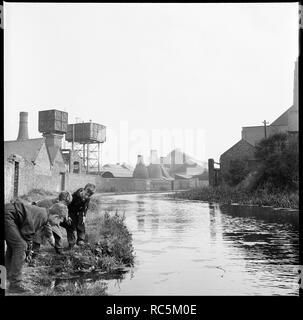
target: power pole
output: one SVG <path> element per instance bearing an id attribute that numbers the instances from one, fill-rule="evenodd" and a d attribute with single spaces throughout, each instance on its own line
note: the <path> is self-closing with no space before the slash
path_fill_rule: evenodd
<path id="1" fill-rule="evenodd" d="M 267 126 L 266 126 L 269 122 L 268 123 L 265 119 L 262 123 L 264 124 L 264 134 L 265 140 L 267 137 Z"/>

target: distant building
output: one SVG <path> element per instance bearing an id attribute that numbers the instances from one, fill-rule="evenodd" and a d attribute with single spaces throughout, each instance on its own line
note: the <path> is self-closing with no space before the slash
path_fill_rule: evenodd
<path id="1" fill-rule="evenodd" d="M 189 179 L 202 174 L 206 168 L 206 163 L 195 159 L 179 149 L 173 149 L 167 156 L 160 159 L 161 163 L 168 172 L 171 177 L 178 179 Z"/>
<path id="2" fill-rule="evenodd" d="M 101 172 L 100 173 L 102 177 L 107 178 L 132 178 L 133 174 L 133 170 L 129 166 L 125 165 L 113 164 L 106 164 L 101 168 Z"/>

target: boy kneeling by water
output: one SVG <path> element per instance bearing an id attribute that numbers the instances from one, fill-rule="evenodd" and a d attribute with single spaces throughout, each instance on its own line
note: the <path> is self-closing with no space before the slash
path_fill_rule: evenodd
<path id="1" fill-rule="evenodd" d="M 20 200 L 17 200 L 13 202 L 5 205 L 5 237 L 7 248 L 5 258 L 5 262 L 7 277 L 10 283 L 9 290 L 14 293 L 31 293 L 31 290 L 24 287 L 22 273 L 23 265 L 27 256 L 32 252 L 32 243 L 35 233 L 41 231 L 52 246 L 55 246 L 55 241 L 52 230 L 52 226 L 57 225 L 66 218 L 67 210 L 65 205 L 58 203 L 55 204 L 48 209 L 29 204 Z"/>
<path id="2" fill-rule="evenodd" d="M 44 199 L 34 203 L 31 203 L 37 205 L 38 207 L 42 207 L 48 209 L 53 205 L 56 203 L 60 203 L 66 206 L 67 210 L 67 206 L 71 203 L 72 199 L 72 195 L 67 191 L 63 191 L 61 192 L 60 192 L 57 198 L 49 199 Z M 52 226 L 52 230 L 55 241 L 55 245 L 54 247 L 57 254 L 62 254 L 63 252 L 63 241 L 61 229 L 59 223 L 58 225 L 54 225 Z M 41 232 L 37 232 L 35 235 L 33 242 L 33 258 L 36 258 L 39 252 L 41 244 L 44 242 L 43 235 Z M 67 221 L 68 219 L 68 214 L 66 217 Z"/>

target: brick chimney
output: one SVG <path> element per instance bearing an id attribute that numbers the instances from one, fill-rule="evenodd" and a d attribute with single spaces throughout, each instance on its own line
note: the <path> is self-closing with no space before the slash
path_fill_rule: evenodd
<path id="1" fill-rule="evenodd" d="M 19 117 L 19 131 L 17 139 L 18 141 L 27 140 L 29 139 L 28 130 L 28 112 L 20 112 Z"/>

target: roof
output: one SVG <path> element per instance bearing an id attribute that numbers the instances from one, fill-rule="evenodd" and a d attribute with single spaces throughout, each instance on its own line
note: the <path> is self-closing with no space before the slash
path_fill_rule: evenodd
<path id="1" fill-rule="evenodd" d="M 133 171 L 124 167 L 121 165 L 109 164 L 105 164 L 101 169 L 101 175 L 105 173 L 105 172 L 109 172 L 115 177 L 132 177 L 133 175 Z"/>
<path id="2" fill-rule="evenodd" d="M 162 165 L 161 166 L 162 178 L 169 179 L 173 179 L 169 174 L 168 170 Z"/>
<path id="3" fill-rule="evenodd" d="M 203 173 L 205 169 L 204 167 L 198 165 L 194 167 L 190 167 L 186 168 L 186 174 L 189 175 L 193 176 L 195 175 L 199 175 Z"/>
<path id="4" fill-rule="evenodd" d="M 178 178 L 181 179 L 190 179 L 193 177 L 191 175 L 183 174 L 175 174 L 175 178 L 178 179 Z"/>
<path id="5" fill-rule="evenodd" d="M 184 164 L 185 161 L 185 163 L 187 165 L 195 165 L 197 164 L 202 166 L 206 166 L 206 163 L 202 161 L 198 160 L 182 151 L 181 149 L 177 148 L 173 150 L 163 159 L 165 165 L 166 164 L 171 164 L 172 156 L 175 155 L 175 163 L 178 164 Z M 185 160 L 184 163 L 183 160 Z"/>
<path id="6" fill-rule="evenodd" d="M 12 141 L 5 141 L 4 144 L 4 152 L 7 157 L 11 154 L 16 154 L 21 156 L 25 159 L 29 161 L 35 161 L 42 147 L 45 142 L 45 138 L 38 138 L 36 139 L 31 139 L 19 141 L 16 140 Z"/>
<path id="7" fill-rule="evenodd" d="M 287 126 L 288 124 L 288 114 L 294 106 L 292 106 L 289 108 L 273 122 L 269 125 L 274 126 Z"/>
<path id="8" fill-rule="evenodd" d="M 236 144 L 235 144 L 227 150 L 222 154 L 221 154 L 220 158 L 225 155 L 225 154 L 229 152 L 233 149 L 237 147 L 242 144 L 246 144 L 251 147 L 254 148 L 256 148 L 253 145 L 246 140 L 244 139 L 239 140 Z"/>

